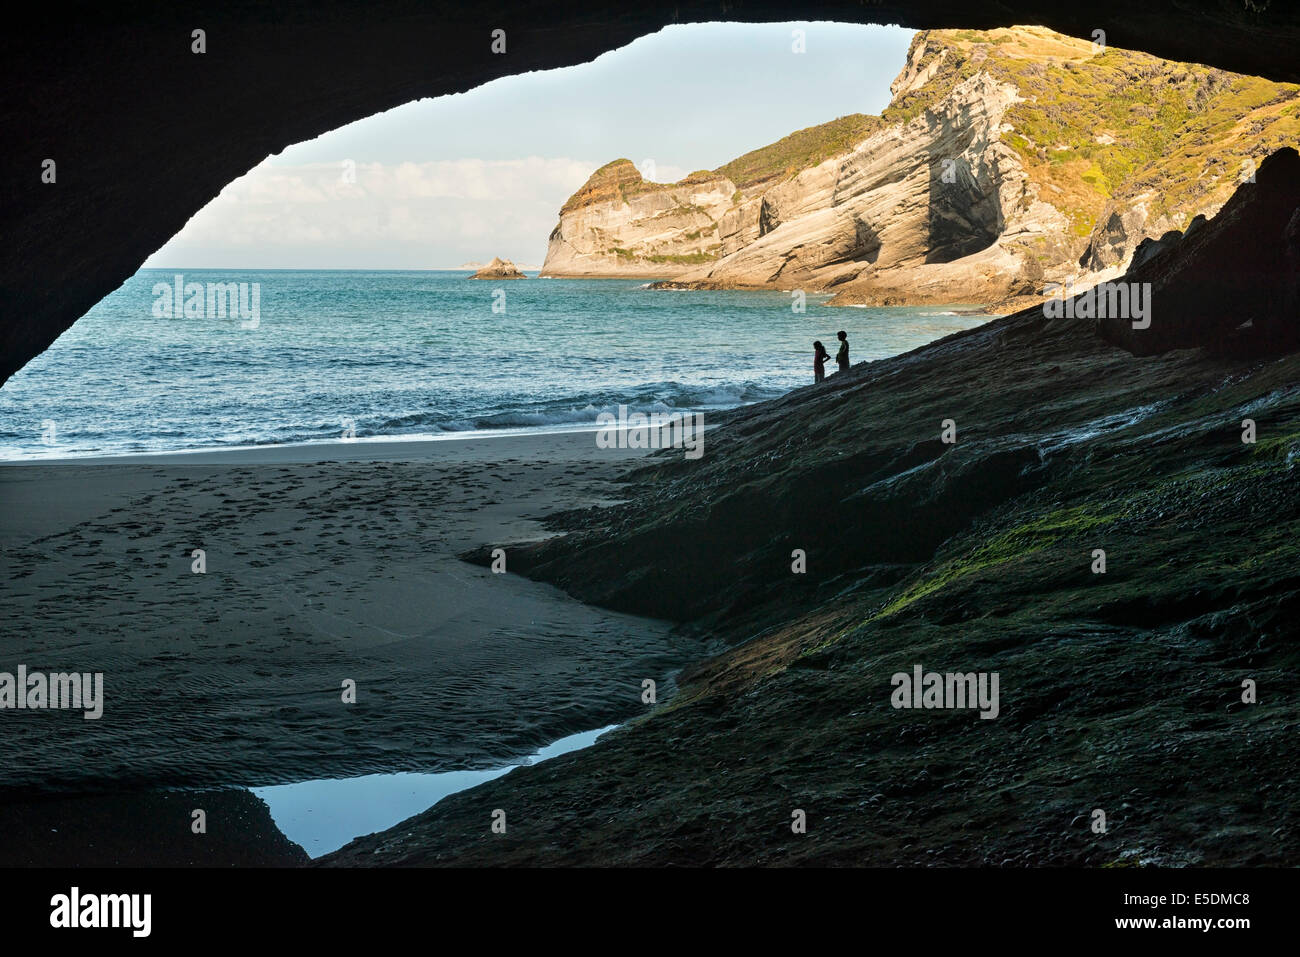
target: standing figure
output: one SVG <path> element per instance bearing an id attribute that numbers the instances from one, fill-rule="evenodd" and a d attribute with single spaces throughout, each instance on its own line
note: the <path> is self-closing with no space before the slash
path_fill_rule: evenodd
<path id="1" fill-rule="evenodd" d="M 849 345 L 847 339 L 846 332 L 842 330 L 837 333 L 840 344 L 836 357 L 836 360 L 839 372 L 846 372 L 849 368 Z"/>
<path id="2" fill-rule="evenodd" d="M 822 382 L 825 377 L 824 362 L 830 358 L 828 353 L 823 345 L 820 341 L 814 341 L 814 368 L 815 382 Z"/>

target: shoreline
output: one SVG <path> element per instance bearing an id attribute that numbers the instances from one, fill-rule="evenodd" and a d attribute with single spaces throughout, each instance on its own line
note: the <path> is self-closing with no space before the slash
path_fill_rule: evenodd
<path id="1" fill-rule="evenodd" d="M 332 439 L 276 444 L 229 446 L 191 449 L 101 454 L 93 453 L 44 458 L 0 459 L 0 468 L 13 467 L 124 465 L 215 465 L 422 460 L 444 458 L 460 461 L 477 458 L 482 450 L 448 450 L 440 446 L 481 440 L 502 443 L 498 448 L 501 454 L 537 449 L 569 459 L 581 457 L 584 447 L 604 458 L 636 457 L 642 449 L 598 449 L 594 441 L 574 441 L 570 437 L 593 436 L 604 427 L 584 424 L 573 428 L 550 426 L 493 430 L 476 430 L 435 435 L 361 437 L 353 440 Z M 716 415 L 744 405 L 713 410 Z"/>
<path id="2" fill-rule="evenodd" d="M 0 459 L 0 467 L 86 466 L 105 465 L 217 465 L 325 462 L 401 461 L 440 457 L 437 447 L 449 443 L 489 440 L 511 443 L 511 452 L 540 447 L 549 454 L 559 453 L 567 457 L 580 456 L 584 443 L 571 441 L 572 436 L 593 436 L 611 428 L 620 433 L 632 428 L 582 424 L 569 428 L 554 425 L 451 432 L 440 435 L 368 436 L 350 440 L 328 439 L 286 443 L 101 454 L 88 453 L 49 457 Z M 633 457 L 656 449 L 600 449 L 592 439 L 588 444 L 593 451 L 604 453 L 626 452 L 627 456 L 613 454 L 612 458 Z M 680 413 L 721 415 L 754 404 L 750 402 L 728 407 Z M 472 451 L 460 450 L 464 454 L 454 455 L 441 449 L 442 456 L 462 460 L 476 457 Z"/>
<path id="3" fill-rule="evenodd" d="M 553 437 L 596 433 L 599 427 L 582 425 L 571 429 L 552 426 L 538 427 L 535 431 L 528 428 L 450 432 L 443 435 L 383 436 L 366 436 L 351 440 L 327 439 L 260 445 L 221 446 L 152 451 L 99 453 L 93 452 L 60 456 L 0 459 L 0 467 L 91 465 L 121 465 L 167 464 L 186 465 L 236 464 L 243 460 L 265 463 L 324 461 L 362 461 L 414 457 L 433 450 L 421 447 L 453 442 L 483 439 L 505 440 L 537 438 L 540 442 Z"/>

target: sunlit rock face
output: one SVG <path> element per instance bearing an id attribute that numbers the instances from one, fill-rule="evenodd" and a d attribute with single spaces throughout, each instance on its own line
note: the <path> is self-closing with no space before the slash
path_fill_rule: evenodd
<path id="1" fill-rule="evenodd" d="M 674 276 L 692 263 L 713 259 L 724 242 L 738 242 L 740 236 L 758 237 L 757 216 L 734 216 L 736 185 L 723 175 L 696 174 L 676 184 L 664 185 L 646 181 L 631 160 L 619 159 L 597 170 L 563 208 L 559 223 L 551 234 L 542 275 L 555 277 L 604 276 Z M 721 220 L 727 221 L 723 229 L 718 228 Z"/>
<path id="2" fill-rule="evenodd" d="M 986 31 L 924 31 L 916 35 L 882 116 L 852 115 L 802 130 L 713 170 L 668 185 L 647 180 L 627 159 L 606 164 L 564 205 L 551 238 L 544 273 L 556 276 L 662 276 L 667 288 L 769 288 L 836 293 L 832 305 L 995 304 L 1005 313 L 1040 300 L 1050 286 L 1079 288 L 1115 278 L 1130 264 L 1139 246 L 1214 214 L 1261 159 L 1300 136 L 1300 88 L 1108 47 L 1034 26 Z"/>
<path id="3" fill-rule="evenodd" d="M 1065 229 L 1065 220 L 1051 207 L 1020 202 L 1027 178 L 1013 152 L 996 140 L 1006 107 L 1017 99 L 1016 89 L 981 73 L 962 83 L 909 123 L 863 123 L 878 128 L 847 150 L 796 172 L 777 168 L 775 173 L 739 185 L 721 171 L 697 173 L 675 185 L 647 182 L 627 159 L 604 166 L 566 203 L 550 241 L 543 275 L 670 276 L 682 284 L 706 286 L 830 287 L 875 270 L 955 261 L 994 245 L 1003 233 Z M 1017 264 L 1008 258 L 1002 271 L 1013 274 Z M 1008 223 L 1003 207 L 1014 215 Z"/>
<path id="4" fill-rule="evenodd" d="M 510 280 L 527 278 L 524 273 L 519 270 L 513 261 L 503 259 L 495 256 L 489 263 L 474 273 L 470 278 L 478 280 L 493 279 L 505 279 Z"/>

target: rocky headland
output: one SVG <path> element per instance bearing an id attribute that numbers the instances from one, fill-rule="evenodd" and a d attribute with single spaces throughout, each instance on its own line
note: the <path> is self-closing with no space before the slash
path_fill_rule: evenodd
<path id="1" fill-rule="evenodd" d="M 768 288 L 834 292 L 833 304 L 981 303 L 1006 313 L 1038 302 L 1050 284 L 1085 286 L 1121 275 L 1142 243 L 1187 228 L 1199 216 L 1212 216 L 1266 155 L 1300 138 L 1300 87 L 1067 38 L 1039 26 L 990 30 L 918 32 L 882 116 L 854 115 L 800 131 L 712 171 L 698 171 L 676 184 L 651 183 L 625 158 L 603 166 L 566 202 L 550 238 L 543 276 L 653 277 L 669 288 Z"/>

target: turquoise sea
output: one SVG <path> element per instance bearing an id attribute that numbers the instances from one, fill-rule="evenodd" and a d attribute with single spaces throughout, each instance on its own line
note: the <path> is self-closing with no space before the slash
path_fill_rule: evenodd
<path id="1" fill-rule="evenodd" d="M 848 332 L 854 362 L 887 357 L 985 320 L 953 313 L 953 307 L 831 308 L 822 297 L 808 297 L 805 313 L 794 312 L 790 293 L 649 290 L 642 281 L 538 279 L 504 282 L 468 280 L 469 271 L 324 271 L 143 269 L 93 308 L 46 351 L 0 388 L 0 458 L 15 459 L 170 451 L 376 438 L 434 437 L 474 430 L 591 428 L 601 411 L 709 411 L 770 398 L 812 381 L 812 342 L 819 338 L 834 355 L 836 330 Z M 216 313 L 205 295 L 188 317 L 162 300 L 181 274 L 184 284 L 246 283 L 244 304 L 251 307 L 256 283 L 257 322 Z"/>

